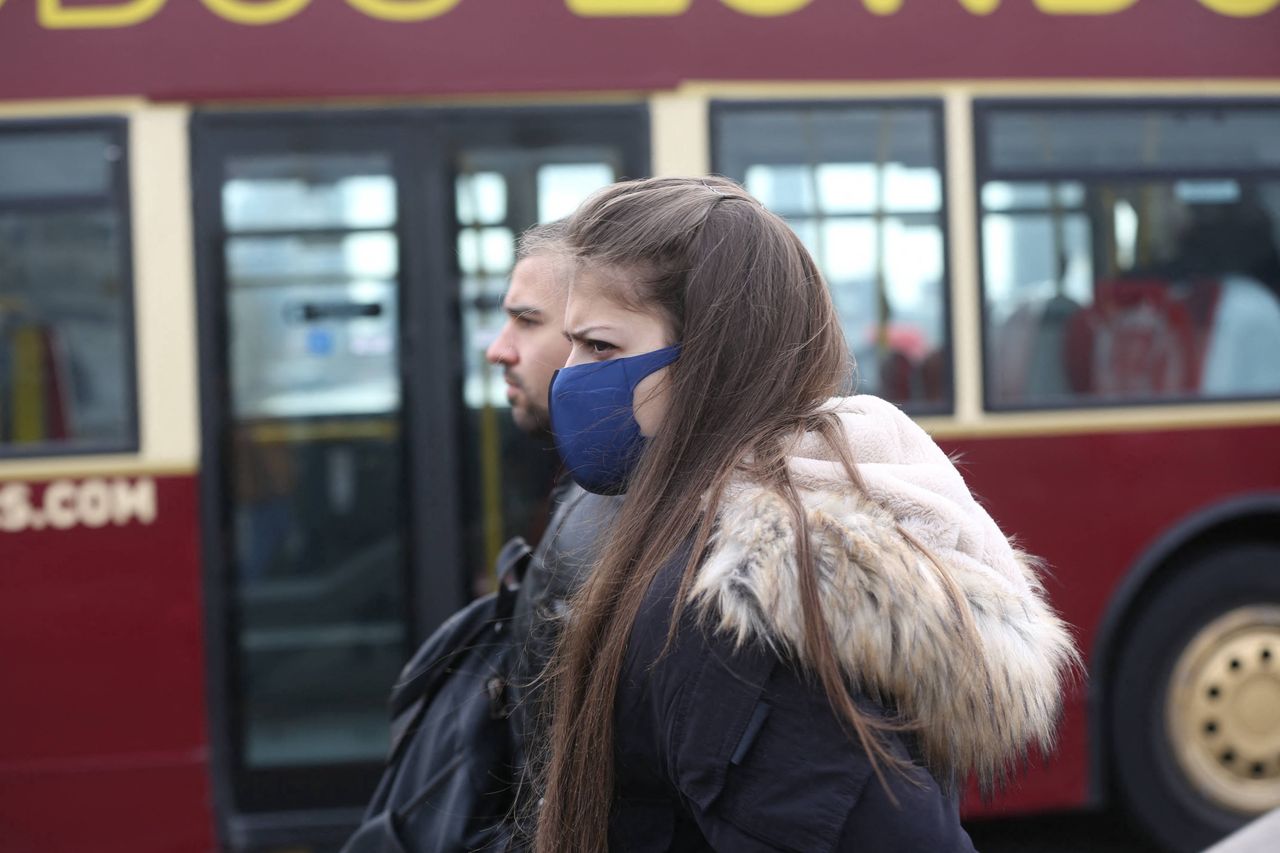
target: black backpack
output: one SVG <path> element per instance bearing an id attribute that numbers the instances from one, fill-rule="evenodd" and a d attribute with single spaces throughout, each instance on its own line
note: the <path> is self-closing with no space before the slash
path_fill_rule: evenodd
<path id="1" fill-rule="evenodd" d="M 504 851 L 513 848 L 512 810 L 519 762 L 508 721 L 507 683 L 519 652 L 510 636 L 510 620 L 515 597 L 532 552 L 522 538 L 515 538 L 505 545 L 498 560 L 499 591 L 472 602 L 440 626 L 422 645 L 404 668 L 391 694 L 391 748 L 387 767 L 359 827 L 342 849 L 342 853 L 453 853 L 457 851 Z"/>

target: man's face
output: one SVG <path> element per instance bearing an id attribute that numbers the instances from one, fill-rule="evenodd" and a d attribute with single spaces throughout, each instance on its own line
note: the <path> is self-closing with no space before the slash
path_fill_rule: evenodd
<path id="1" fill-rule="evenodd" d="M 563 261 L 550 254 L 528 256 L 516 264 L 503 305 L 507 318 L 499 334 L 485 354 L 489 362 L 503 367 L 513 417 L 518 427 L 528 433 L 549 430 L 548 395 L 552 374 L 566 362 L 571 346 L 562 334 L 567 290 L 561 277 Z"/>

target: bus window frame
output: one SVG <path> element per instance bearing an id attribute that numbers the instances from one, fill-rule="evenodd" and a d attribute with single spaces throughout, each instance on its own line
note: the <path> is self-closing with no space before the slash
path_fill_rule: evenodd
<path id="1" fill-rule="evenodd" d="M 0 200 L 0 211 L 75 211 L 101 205 L 119 216 L 118 267 L 121 273 L 121 306 L 123 321 L 119 327 L 124 337 L 122 375 L 128 381 L 123 395 L 125 407 L 125 431 L 122 440 L 79 443 L 45 442 L 16 445 L 0 443 L 0 461 L 69 458 L 115 454 L 137 454 L 141 451 L 140 416 L 141 395 L 137 359 L 136 277 L 133 253 L 129 119 L 118 114 L 40 119 L 0 119 L 0 135 L 82 131 L 103 134 L 119 149 L 119 157 L 110 166 L 110 178 L 105 194 L 77 195 L 51 199 L 31 196 Z"/>
<path id="2" fill-rule="evenodd" d="M 715 98 L 708 102 L 708 138 L 712 174 L 725 175 L 721 146 L 722 132 L 719 119 L 723 115 L 738 112 L 815 110 L 832 112 L 854 109 L 885 109 L 902 108 L 923 109 L 931 114 L 934 120 L 933 134 L 940 182 L 941 203 L 936 213 L 939 231 L 942 237 L 942 326 L 941 345 L 944 356 L 944 393 L 938 402 L 902 401 L 894 403 L 912 417 L 951 416 L 956 415 L 956 380 L 953 327 L 953 275 L 950 218 L 950 204 L 945 103 L 942 97 L 916 97 L 803 98 L 783 99 Z"/>
<path id="3" fill-rule="evenodd" d="M 979 337 L 983 411 L 996 414 L 1143 409 L 1247 403 L 1273 403 L 1280 399 L 1280 392 L 1271 394 L 1199 395 L 1178 394 L 1155 398 L 1113 397 L 1109 398 L 1085 397 L 1068 401 L 1000 403 L 994 399 L 991 378 L 985 254 L 983 188 L 990 181 L 1078 182 L 1087 186 L 1102 181 L 1200 180 L 1231 179 L 1280 180 L 1280 164 L 1274 168 L 1196 169 L 1164 167 L 1142 168 L 1095 167 L 998 169 L 990 167 L 989 121 L 993 114 L 1014 110 L 1036 110 L 1044 112 L 1073 112 L 1086 111 L 1123 113 L 1145 109 L 1203 111 L 1252 110 L 1262 112 L 1280 111 L 1280 97 L 1208 97 L 1162 96 L 1113 98 L 1099 97 L 991 97 L 975 98 L 971 103 L 974 159 L 973 211 L 977 244 Z"/>

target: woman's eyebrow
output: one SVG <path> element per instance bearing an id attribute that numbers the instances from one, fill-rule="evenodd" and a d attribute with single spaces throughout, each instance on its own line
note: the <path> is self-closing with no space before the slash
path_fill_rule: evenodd
<path id="1" fill-rule="evenodd" d="M 566 329 L 564 333 L 566 338 L 572 340 L 583 341 L 587 340 L 590 334 L 603 330 L 611 330 L 613 327 L 606 325 L 586 326 L 574 331 Z"/>

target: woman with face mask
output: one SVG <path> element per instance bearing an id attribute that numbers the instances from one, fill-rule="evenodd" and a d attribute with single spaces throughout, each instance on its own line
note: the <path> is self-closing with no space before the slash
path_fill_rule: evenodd
<path id="1" fill-rule="evenodd" d="M 850 359 L 826 285 L 808 253 L 787 225 L 726 179 L 663 179 L 616 184 L 590 198 L 571 219 L 568 238 L 578 260 L 565 320 L 572 354 L 551 387 L 551 425 L 569 472 L 588 491 L 627 495 L 586 586 L 575 600 L 551 676 L 555 701 L 535 843 L 539 851 L 972 850 L 956 814 L 957 790 L 974 774 L 988 791 L 1032 749 L 1050 749 L 1065 675 L 1077 658 L 1069 634 L 1047 605 L 1031 559 L 1015 550 L 970 493 L 944 453 L 893 405 L 869 396 L 837 397 L 849 384 Z"/>

